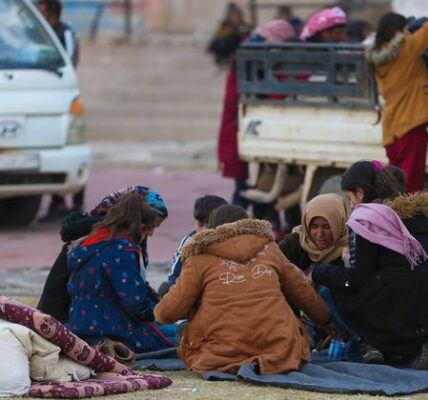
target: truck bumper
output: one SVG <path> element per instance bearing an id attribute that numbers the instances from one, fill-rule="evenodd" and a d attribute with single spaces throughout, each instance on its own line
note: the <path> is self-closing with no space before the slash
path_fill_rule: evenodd
<path id="1" fill-rule="evenodd" d="M 64 194 L 77 192 L 84 187 L 88 179 L 91 165 L 91 152 L 88 144 L 81 144 L 77 145 L 71 145 L 59 148 L 24 150 L 0 150 L 0 198 L 34 195 L 40 195 L 49 193 Z"/>

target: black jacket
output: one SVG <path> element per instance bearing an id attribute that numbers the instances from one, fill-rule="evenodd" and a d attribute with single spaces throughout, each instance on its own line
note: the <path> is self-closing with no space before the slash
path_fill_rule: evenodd
<path id="1" fill-rule="evenodd" d="M 411 357 L 417 354 L 423 344 L 428 340 L 428 262 L 424 262 L 412 270 L 406 258 L 400 254 L 381 246 L 372 243 L 350 231 L 351 268 L 347 269 L 322 263 L 316 267 L 312 276 L 315 282 L 330 288 L 335 303 L 342 317 L 361 337 L 363 341 L 374 346 L 386 354 L 396 354 Z M 400 216 L 405 217 L 403 221 L 410 232 L 428 252 L 428 193 L 414 196 L 397 198 L 392 205 Z M 404 207 L 406 212 L 402 213 Z"/>
<path id="2" fill-rule="evenodd" d="M 279 247 L 288 260 L 297 266 L 303 271 L 306 272 L 310 266 L 315 263 L 310 258 L 308 254 L 300 245 L 300 237 L 298 233 L 294 232 L 294 233 L 289 234 L 284 238 L 278 242 Z M 330 264 L 343 266 L 343 262 L 341 257 L 337 259 Z"/>
<path id="3" fill-rule="evenodd" d="M 71 300 L 66 288 L 70 275 L 67 266 L 67 257 L 69 242 L 82 238 L 90 233 L 94 224 L 102 219 L 99 217 L 92 217 L 85 213 L 74 212 L 64 218 L 61 230 L 61 238 L 64 244 L 47 277 L 40 300 L 37 307 L 41 311 L 54 317 L 64 323 L 68 321 L 69 317 L 69 311 Z"/>

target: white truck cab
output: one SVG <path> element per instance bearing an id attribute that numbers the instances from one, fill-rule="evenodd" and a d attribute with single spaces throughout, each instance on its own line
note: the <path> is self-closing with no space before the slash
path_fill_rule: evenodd
<path id="1" fill-rule="evenodd" d="M 0 225 L 23 225 L 29 223 L 37 213 L 42 195 L 48 193 L 64 194 L 77 192 L 84 187 L 88 178 L 91 160 L 90 149 L 85 137 L 83 116 L 84 112 L 75 72 L 72 63 L 52 29 L 29 0 L 0 0 Z"/>

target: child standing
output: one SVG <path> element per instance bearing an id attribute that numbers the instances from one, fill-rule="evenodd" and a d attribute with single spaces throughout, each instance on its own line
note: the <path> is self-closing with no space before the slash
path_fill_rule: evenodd
<path id="1" fill-rule="evenodd" d="M 155 302 L 141 273 L 144 266 L 140 244 L 151 234 L 156 226 L 157 214 L 147 203 L 144 197 L 136 191 L 122 196 L 107 212 L 102 221 L 96 224 L 91 234 L 68 254 L 68 266 L 70 273 L 68 289 L 71 298 L 70 319 L 69 325 L 72 331 L 92 345 L 98 344 L 106 338 L 120 341 L 136 352 L 152 351 L 174 346 L 175 338 L 175 326 L 158 326 L 152 323 Z"/>

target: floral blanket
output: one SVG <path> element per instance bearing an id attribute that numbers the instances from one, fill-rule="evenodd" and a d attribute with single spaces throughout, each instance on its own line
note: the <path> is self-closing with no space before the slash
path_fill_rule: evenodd
<path id="1" fill-rule="evenodd" d="M 25 326 L 33 330 L 46 339 L 61 348 L 63 353 L 73 360 L 92 369 L 96 372 L 100 373 L 97 378 L 82 382 L 45 382 L 33 384 L 29 391 L 29 397 L 81 398 L 150 389 L 157 389 L 169 386 L 172 382 L 170 378 L 164 376 L 150 375 L 133 375 L 132 370 L 94 349 L 67 329 L 64 325 L 51 316 L 4 296 L 0 296 L 0 318 Z"/>
<path id="2" fill-rule="evenodd" d="M 51 382 L 35 383 L 31 385 L 28 394 L 29 397 L 43 398 L 65 398 L 70 399 L 95 397 L 120 393 L 132 392 L 153 389 L 160 389 L 170 385 L 172 383 L 170 379 L 164 376 L 152 375 L 121 375 L 108 373 L 99 375 L 96 379 L 92 379 L 81 382 Z"/>

